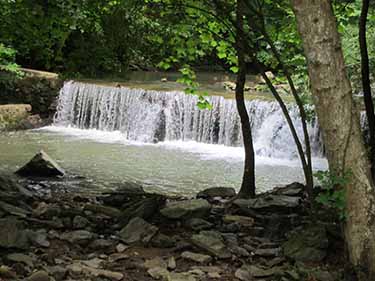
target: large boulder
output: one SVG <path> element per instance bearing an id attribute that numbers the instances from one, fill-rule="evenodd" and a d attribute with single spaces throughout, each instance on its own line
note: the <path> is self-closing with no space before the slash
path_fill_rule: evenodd
<path id="1" fill-rule="evenodd" d="M 200 233 L 192 236 L 191 241 L 195 246 L 204 250 L 210 254 L 216 257 L 224 259 L 226 258 L 230 258 L 231 257 L 231 253 L 230 252 L 224 243 L 224 240 L 222 236 L 219 232 L 213 231 L 201 231 Z"/>
<path id="2" fill-rule="evenodd" d="M 141 218 L 137 217 L 135 217 L 120 231 L 119 235 L 121 239 L 121 240 L 127 244 L 148 244 L 158 231 L 157 227 L 152 225 L 145 221 Z"/>
<path id="3" fill-rule="evenodd" d="M 237 199 L 232 203 L 239 208 L 240 212 L 245 214 L 250 215 L 254 213 L 254 211 L 259 212 L 281 212 L 290 213 L 296 210 L 300 207 L 301 202 L 301 198 L 292 196 L 267 194 L 267 195 L 252 199 Z"/>
<path id="4" fill-rule="evenodd" d="M 46 153 L 42 150 L 34 156 L 29 162 L 18 170 L 15 172 L 19 175 L 24 176 L 45 177 L 63 176 L 65 173 L 63 169 Z"/>
<path id="5" fill-rule="evenodd" d="M 284 254 L 291 259 L 300 262 L 321 262 L 325 258 L 327 254 L 328 244 L 328 240 L 326 230 L 323 226 L 310 226 L 312 227 L 305 228 L 292 234 L 289 238 L 283 245 Z"/>
<path id="6" fill-rule="evenodd" d="M 222 187 L 212 187 L 201 191 L 197 194 L 197 198 L 208 199 L 212 199 L 216 197 L 225 198 L 230 198 L 235 196 L 236 194 L 235 190 L 234 188 Z"/>
<path id="7" fill-rule="evenodd" d="M 160 211 L 163 216 L 170 219 L 181 219 L 200 218 L 204 218 L 208 216 L 211 210 L 211 206 L 206 200 L 202 199 L 195 199 L 191 200 L 186 200 L 174 202 L 170 202 L 166 204 L 166 206 L 162 209 Z"/>

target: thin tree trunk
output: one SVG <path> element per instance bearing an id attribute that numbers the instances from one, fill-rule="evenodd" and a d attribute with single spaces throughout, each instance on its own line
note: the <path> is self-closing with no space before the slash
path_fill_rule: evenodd
<path id="1" fill-rule="evenodd" d="M 329 163 L 330 171 L 340 176 L 349 171 L 351 172 L 351 180 L 346 187 L 346 197 L 347 203 L 346 214 L 345 233 L 349 257 L 358 274 L 359 280 L 375 280 L 375 197 L 370 167 L 362 136 L 359 120 L 359 114 L 352 97 L 352 89 L 346 72 L 340 39 L 335 18 L 330 0 L 291 0 L 292 5 L 297 19 L 298 30 L 303 40 L 304 51 L 307 59 L 310 82 L 318 117 L 322 130 Z"/>
<path id="2" fill-rule="evenodd" d="M 247 112 L 244 96 L 244 90 L 246 79 L 245 49 L 243 42 L 244 38 L 243 29 L 243 12 L 242 0 L 237 0 L 236 17 L 237 30 L 236 39 L 236 45 L 238 61 L 238 66 L 239 70 L 237 74 L 236 89 L 235 93 L 237 109 L 240 117 L 245 153 L 244 173 L 240 190 L 238 196 L 242 198 L 249 198 L 255 196 L 255 156 L 253 144 L 251 128 L 249 116 Z"/>
<path id="3" fill-rule="evenodd" d="M 369 136 L 369 144 L 370 150 L 369 152 L 371 164 L 371 168 L 373 179 L 375 179 L 375 120 L 374 107 L 371 92 L 369 61 L 367 46 L 366 31 L 367 17 L 369 8 L 369 4 L 370 0 L 362 0 L 362 8 L 359 23 L 359 40 L 361 55 L 361 67 L 362 83 L 366 113 L 367 118 L 368 122 Z"/>

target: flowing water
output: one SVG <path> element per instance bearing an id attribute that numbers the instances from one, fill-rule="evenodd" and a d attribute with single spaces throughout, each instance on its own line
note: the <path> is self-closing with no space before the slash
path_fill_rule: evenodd
<path id="1" fill-rule="evenodd" d="M 15 169 L 42 147 L 72 173 L 83 175 L 105 185 L 110 182 L 137 181 L 155 190 L 172 193 L 191 195 L 204 188 L 214 186 L 229 186 L 238 188 L 243 170 L 243 152 L 239 120 L 234 100 L 216 96 L 209 97 L 213 110 L 199 110 L 196 105 L 198 101 L 196 97 L 177 91 L 157 91 L 107 86 L 76 82 L 66 82 L 60 93 L 58 109 L 53 126 L 34 131 L 0 135 L 0 169 Z M 257 185 L 260 192 L 278 185 L 289 183 L 303 178 L 293 139 L 277 103 L 257 100 L 248 100 L 247 106 L 252 122 L 256 160 Z M 321 169 L 327 165 L 322 158 L 323 154 L 318 125 L 313 122 L 309 125 L 315 167 Z M 290 107 L 292 118 L 296 125 L 298 133 L 302 134 L 298 113 L 294 107 Z"/>

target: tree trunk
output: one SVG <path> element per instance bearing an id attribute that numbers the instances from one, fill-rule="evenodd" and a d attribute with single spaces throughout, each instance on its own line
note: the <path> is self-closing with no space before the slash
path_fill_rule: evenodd
<path id="1" fill-rule="evenodd" d="M 360 280 L 375 280 L 375 197 L 369 162 L 360 129 L 359 115 L 352 97 L 352 89 L 347 75 L 336 22 L 330 0 L 291 0 L 292 5 L 297 19 L 298 30 L 303 40 L 304 51 L 307 59 L 310 82 L 319 121 L 322 129 L 330 170 L 340 176 L 347 171 L 351 171 L 351 181 L 346 187 L 347 208 L 346 210 L 347 220 L 345 224 L 345 233 L 349 257 L 357 272 Z"/>
<path id="2" fill-rule="evenodd" d="M 371 164 L 372 177 L 375 179 L 375 120 L 374 107 L 371 92 L 369 62 L 368 52 L 367 48 L 366 31 L 367 18 L 369 7 L 369 0 L 363 0 L 361 14 L 359 22 L 359 40 L 361 55 L 361 69 L 362 83 L 366 113 L 367 118 L 368 122 L 369 136 L 369 153 Z"/>
<path id="3" fill-rule="evenodd" d="M 236 18 L 237 24 L 236 45 L 238 61 L 238 66 L 239 70 L 237 74 L 236 88 L 235 93 L 237 109 L 240 117 L 245 154 L 244 172 L 240 191 L 238 196 L 242 198 L 249 198 L 255 196 L 255 156 L 253 144 L 250 120 L 246 108 L 244 96 L 244 90 L 246 79 L 246 70 L 244 41 L 245 37 L 243 31 L 243 13 L 242 0 L 237 0 Z"/>

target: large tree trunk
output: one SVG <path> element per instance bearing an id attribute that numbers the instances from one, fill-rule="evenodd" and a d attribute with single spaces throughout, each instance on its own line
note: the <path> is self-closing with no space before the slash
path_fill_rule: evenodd
<path id="1" fill-rule="evenodd" d="M 359 22 L 359 40 L 361 55 L 361 73 L 362 83 L 366 113 L 367 118 L 368 122 L 369 136 L 369 141 L 371 168 L 373 179 L 375 179 L 375 120 L 374 107 L 371 92 L 370 78 L 369 61 L 367 46 L 366 34 L 367 14 L 368 16 L 369 4 L 370 0 L 363 0 L 361 14 Z"/>
<path id="2" fill-rule="evenodd" d="M 351 180 L 347 187 L 347 220 L 345 226 L 345 232 L 349 256 L 352 263 L 358 271 L 360 280 L 375 280 L 375 199 L 370 167 L 360 128 L 359 115 L 352 98 L 352 89 L 347 75 L 336 22 L 330 0 L 291 0 L 297 20 L 298 29 L 303 41 L 305 55 L 307 59 L 310 82 L 320 125 L 322 129 L 330 170 L 340 176 L 347 171 L 351 171 Z"/>
<path id="3" fill-rule="evenodd" d="M 246 78 L 246 70 L 244 41 L 245 37 L 243 31 L 243 0 L 237 0 L 237 15 L 236 19 L 237 23 L 237 30 L 236 45 L 238 61 L 238 66 L 239 70 L 237 74 L 236 88 L 235 93 L 237 109 L 240 117 L 245 153 L 245 159 L 244 170 L 241 188 L 239 193 L 239 197 L 244 198 L 255 197 L 255 156 L 253 144 L 250 120 L 246 108 L 244 96 L 244 89 Z"/>

